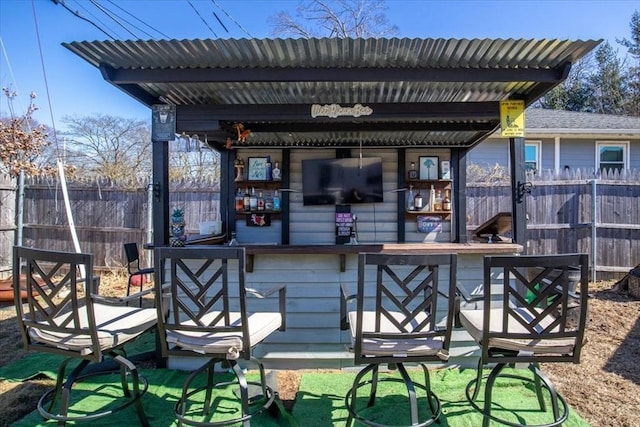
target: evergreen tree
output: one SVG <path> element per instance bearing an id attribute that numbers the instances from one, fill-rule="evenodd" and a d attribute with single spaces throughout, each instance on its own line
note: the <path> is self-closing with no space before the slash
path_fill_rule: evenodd
<path id="1" fill-rule="evenodd" d="M 588 83 L 592 90 L 592 97 L 590 101 L 593 113 L 608 114 L 622 115 L 625 113 L 624 109 L 625 99 L 628 94 L 628 87 L 622 62 L 619 58 L 616 52 L 607 41 L 597 49 L 595 54 L 596 68 L 593 73 L 588 79 Z"/>
<path id="2" fill-rule="evenodd" d="M 630 59 L 623 60 L 609 43 L 605 42 L 593 53 L 588 55 L 573 66 L 567 79 L 561 84 L 549 92 L 535 104 L 536 107 L 607 114 L 640 116 L 640 14 L 636 11 L 633 15 L 630 23 L 631 31 L 631 39 L 615 40 L 627 49 Z"/>
<path id="3" fill-rule="evenodd" d="M 626 47 L 631 58 L 631 63 L 628 69 L 625 77 L 628 85 L 628 95 L 625 99 L 623 107 L 627 115 L 640 117 L 640 12 L 636 11 L 633 15 L 630 23 L 631 33 L 631 39 L 616 40 L 617 42 Z"/>

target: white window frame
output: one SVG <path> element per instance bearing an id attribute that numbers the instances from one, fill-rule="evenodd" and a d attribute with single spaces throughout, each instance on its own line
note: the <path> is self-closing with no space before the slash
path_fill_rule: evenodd
<path id="1" fill-rule="evenodd" d="M 541 159 L 542 141 L 540 140 L 526 140 L 525 143 L 525 170 L 526 168 L 527 159 L 526 156 L 526 150 L 527 146 L 534 146 L 536 151 L 535 156 L 535 160 L 536 168 L 532 171 L 534 172 L 539 171 L 541 168 Z"/>
<path id="2" fill-rule="evenodd" d="M 625 170 L 629 168 L 629 149 L 630 141 L 596 141 L 595 148 L 595 170 L 600 172 L 601 168 L 600 149 L 603 147 L 611 147 L 622 148 L 623 152 L 623 164 L 621 170 Z"/>

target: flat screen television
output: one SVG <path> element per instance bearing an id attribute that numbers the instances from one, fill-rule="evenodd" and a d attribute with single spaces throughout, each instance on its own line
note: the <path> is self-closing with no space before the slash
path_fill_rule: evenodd
<path id="1" fill-rule="evenodd" d="M 383 183 L 382 158 L 341 158 L 339 159 L 314 159 L 302 161 L 303 201 L 303 205 L 324 205 L 370 203 L 383 203 Z"/>

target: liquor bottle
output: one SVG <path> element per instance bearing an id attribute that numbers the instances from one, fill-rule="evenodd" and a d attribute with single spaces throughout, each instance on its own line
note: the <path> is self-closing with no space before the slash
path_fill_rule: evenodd
<path id="1" fill-rule="evenodd" d="M 236 194 L 235 201 L 235 210 L 238 211 L 243 211 L 244 209 L 244 197 L 240 189 L 238 189 Z"/>
<path id="2" fill-rule="evenodd" d="M 434 206 L 433 210 L 436 211 L 442 211 L 442 205 L 443 201 L 441 193 L 441 190 L 437 190 L 436 193 Z"/>
<path id="3" fill-rule="evenodd" d="M 407 194 L 407 198 L 406 202 L 407 202 L 406 208 L 409 212 L 415 210 L 414 200 L 415 196 L 414 192 L 413 191 L 413 186 L 410 186 Z"/>
<path id="4" fill-rule="evenodd" d="M 273 168 L 271 172 L 272 179 L 276 181 L 280 181 L 282 177 L 281 176 L 281 171 L 279 167 L 279 162 L 277 161 L 276 160 Z"/>
<path id="5" fill-rule="evenodd" d="M 443 211 L 451 211 L 451 203 L 449 189 L 445 190 L 445 195 L 443 200 L 442 207 Z"/>
<path id="6" fill-rule="evenodd" d="M 281 209 L 281 201 L 280 196 L 278 190 L 276 190 L 274 191 L 273 200 L 273 210 L 276 211 L 280 211 Z M 276 164 L 277 166 L 277 161 Z"/>
<path id="7" fill-rule="evenodd" d="M 258 194 L 257 201 L 257 209 L 258 211 L 262 211 L 265 210 L 265 202 L 262 191 L 261 190 Z"/>
<path id="8" fill-rule="evenodd" d="M 257 201 L 257 197 L 255 191 L 255 187 L 252 187 L 251 193 L 250 196 L 250 211 L 256 211 L 257 209 L 258 202 Z"/>
<path id="9" fill-rule="evenodd" d="M 264 209 L 267 211 L 272 211 L 274 210 L 273 201 L 273 197 L 270 193 L 266 193 L 264 199 Z"/>
<path id="10" fill-rule="evenodd" d="M 436 197 L 435 188 L 434 190 L 434 185 L 431 185 L 429 196 L 429 210 L 431 211 L 435 211 Z"/>
<path id="11" fill-rule="evenodd" d="M 421 194 L 419 188 L 414 198 L 414 206 L 415 210 L 422 210 L 424 206 L 423 203 L 423 198 Z"/>
<path id="12" fill-rule="evenodd" d="M 247 212 L 251 210 L 250 201 L 250 195 L 248 187 L 245 189 L 244 198 L 244 211 Z"/>
<path id="13" fill-rule="evenodd" d="M 271 179 L 272 181 L 272 165 L 271 161 L 270 156 L 267 156 L 266 167 L 266 180 L 270 181 Z"/>

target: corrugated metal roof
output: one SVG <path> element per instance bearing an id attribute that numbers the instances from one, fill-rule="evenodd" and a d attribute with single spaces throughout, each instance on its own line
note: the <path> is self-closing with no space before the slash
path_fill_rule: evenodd
<path id="1" fill-rule="evenodd" d="M 341 146 L 365 139 L 369 145 L 426 145 L 471 146 L 492 132 L 499 123 L 498 101 L 509 99 L 524 99 L 528 106 L 565 77 L 569 67 L 595 47 L 600 41 L 577 41 L 546 39 L 358 39 L 323 38 L 319 39 L 248 39 L 93 41 L 65 43 L 66 47 L 102 71 L 103 77 L 145 104 L 170 103 L 178 106 L 178 130 L 190 133 L 207 133 L 212 141 L 231 135 L 231 124 L 242 121 L 247 129 L 261 129 L 252 134 L 247 145 L 332 145 Z M 351 131 L 344 126 L 348 120 L 311 120 L 310 104 L 333 104 L 348 106 L 356 104 L 374 105 L 374 115 L 349 120 L 358 125 Z M 432 127 L 384 130 L 383 123 L 446 123 L 446 133 Z M 292 133 L 281 126 L 270 130 L 269 123 L 305 123 Z M 241 106 L 245 109 L 235 117 L 225 112 L 224 107 Z M 480 131 L 469 129 L 468 123 L 482 124 Z M 182 107 L 204 106 L 202 112 Z M 342 123 L 339 131 L 332 125 Z"/>

